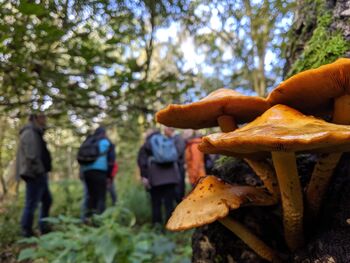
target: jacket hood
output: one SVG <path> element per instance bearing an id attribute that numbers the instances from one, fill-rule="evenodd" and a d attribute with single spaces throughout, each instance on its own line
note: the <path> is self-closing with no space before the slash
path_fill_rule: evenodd
<path id="1" fill-rule="evenodd" d="M 152 136 L 156 134 L 160 134 L 160 131 L 155 131 L 151 133 L 146 137 L 146 140 L 149 140 Z"/>
<path id="2" fill-rule="evenodd" d="M 31 122 L 29 122 L 29 123 L 22 127 L 19 133 L 20 134 L 22 134 L 25 130 L 30 129 L 32 129 L 40 133 L 43 133 L 43 130 L 37 127 Z"/>

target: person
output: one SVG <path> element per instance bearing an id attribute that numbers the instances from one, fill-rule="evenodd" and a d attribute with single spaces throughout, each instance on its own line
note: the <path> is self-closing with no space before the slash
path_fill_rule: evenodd
<path id="1" fill-rule="evenodd" d="M 21 222 L 22 235 L 25 237 L 30 237 L 34 235 L 32 227 L 34 218 L 34 213 L 40 202 L 41 206 L 39 216 L 39 229 L 42 235 L 46 233 L 50 230 L 44 219 L 49 216 L 49 212 L 52 202 L 52 198 L 48 183 L 48 174 L 51 170 L 51 156 L 46 143 L 43 137 L 46 127 L 46 116 L 42 113 L 34 114 L 29 115 L 28 123 L 20 130 L 19 141 L 16 157 L 16 169 L 17 177 L 22 178 L 25 183 L 25 202 Z"/>
<path id="2" fill-rule="evenodd" d="M 112 202 L 113 207 L 116 204 L 117 200 L 117 194 L 114 182 L 114 179 L 118 171 L 119 167 L 117 162 L 115 161 L 114 162 L 112 166 L 109 166 L 109 170 L 108 172 L 109 176 L 107 180 L 107 191 L 110 195 Z M 116 160 L 115 151 L 115 146 L 113 143 L 111 147 L 112 147 L 110 159 L 112 159 Z"/>
<path id="3" fill-rule="evenodd" d="M 94 213 L 100 214 L 104 212 L 105 208 L 107 186 L 107 182 L 110 177 L 110 172 L 112 171 L 115 160 L 115 151 L 113 146 L 107 136 L 105 127 L 101 127 L 97 128 L 92 136 L 88 137 L 86 141 L 91 139 L 95 140 L 98 147 L 99 155 L 91 163 L 81 164 L 81 169 L 82 179 L 84 184 L 85 197 L 84 195 L 83 207 L 84 209 L 82 218 L 84 222 Z"/>
<path id="4" fill-rule="evenodd" d="M 185 195 L 185 173 L 186 175 L 185 166 L 185 153 L 186 143 L 184 139 L 181 134 L 175 134 L 175 129 L 171 127 L 165 127 L 164 132 L 165 136 L 170 137 L 168 138 L 173 138 L 177 150 L 178 156 L 177 164 L 179 169 L 180 178 L 179 182 L 176 187 L 176 198 L 177 204 L 181 202 Z"/>
<path id="5" fill-rule="evenodd" d="M 205 157 L 204 152 L 203 154 L 200 150 L 199 152 L 198 146 L 201 142 L 201 136 L 197 134 L 194 130 L 193 133 L 187 140 L 186 144 L 185 157 L 185 161 L 187 170 L 187 174 L 192 187 L 195 186 L 200 178 L 206 176 Z"/>
<path id="6" fill-rule="evenodd" d="M 175 145 L 172 138 L 167 137 L 161 134 L 159 131 L 155 130 L 147 133 L 145 141 L 139 150 L 137 162 L 140 169 L 140 173 L 144 186 L 149 192 L 151 197 L 152 217 L 152 225 L 162 224 L 163 219 L 167 220 L 171 216 L 176 200 L 176 185 L 178 184 L 180 176 L 177 161 L 177 154 Z M 165 145 L 166 151 L 163 152 L 163 156 L 159 156 L 159 150 L 156 146 L 157 142 L 165 142 L 158 145 Z M 165 208 L 165 219 L 162 215 L 162 208 L 163 204 Z M 167 157 L 164 161 L 161 157 Z"/>

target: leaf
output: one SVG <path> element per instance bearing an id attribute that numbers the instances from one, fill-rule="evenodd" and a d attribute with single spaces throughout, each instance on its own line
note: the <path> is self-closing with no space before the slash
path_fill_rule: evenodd
<path id="1" fill-rule="evenodd" d="M 45 8 L 41 5 L 40 4 L 30 3 L 26 0 L 21 0 L 20 3 L 19 7 L 18 5 L 18 9 L 22 14 L 31 15 L 35 15 L 39 16 L 45 14 L 46 12 Z"/>
<path id="2" fill-rule="evenodd" d="M 19 261 L 25 260 L 28 259 L 34 259 L 36 254 L 34 249 L 32 248 L 28 248 L 23 250 L 22 250 L 19 255 L 18 260 Z"/>
<path id="3" fill-rule="evenodd" d="M 61 221 L 57 218 L 53 217 L 48 217 L 43 219 L 42 220 L 42 221 L 52 224 L 59 224 L 60 222 Z"/>
<path id="4" fill-rule="evenodd" d="M 38 242 L 40 240 L 36 237 L 31 237 L 29 238 L 25 238 L 18 241 L 18 243 L 23 244 L 33 244 Z"/>
<path id="5" fill-rule="evenodd" d="M 112 263 L 115 256 L 117 252 L 117 244 L 114 244 L 108 235 L 104 235 L 100 240 L 96 247 L 96 252 L 97 252 L 102 255 L 106 263 Z"/>

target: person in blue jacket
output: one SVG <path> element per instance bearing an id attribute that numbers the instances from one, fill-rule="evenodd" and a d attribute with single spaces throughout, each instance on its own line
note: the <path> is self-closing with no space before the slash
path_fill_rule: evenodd
<path id="1" fill-rule="evenodd" d="M 84 218 L 91 216 L 94 213 L 101 214 L 105 209 L 106 197 L 107 185 L 107 181 L 111 175 L 111 171 L 112 171 L 115 160 L 115 149 L 110 141 L 107 136 L 106 131 L 104 127 L 100 127 L 95 130 L 94 135 L 98 140 L 99 151 L 101 154 L 93 163 L 81 166 L 81 170 L 83 178 L 86 187 L 87 193 L 86 198 L 86 209 Z"/>

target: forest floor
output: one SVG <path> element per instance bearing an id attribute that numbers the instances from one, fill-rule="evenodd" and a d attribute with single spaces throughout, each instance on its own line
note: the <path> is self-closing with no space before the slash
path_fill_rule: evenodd
<path id="1" fill-rule="evenodd" d="M 191 238 L 192 232 L 170 233 L 162 227 L 155 228 L 150 225 L 151 219 L 150 204 L 148 195 L 136 178 L 135 171 L 122 166 L 119 173 L 123 175 L 115 181 L 118 197 L 117 205 L 113 207 L 108 195 L 107 204 L 108 208 L 103 215 L 94 219 L 91 227 L 80 223 L 80 211 L 83 193 L 82 183 L 77 179 L 69 179 L 52 182 L 50 184 L 53 200 L 49 221 L 54 231 L 45 235 L 23 240 L 20 235 L 19 221 L 21 216 L 24 200 L 23 183 L 17 196 L 9 196 L 0 203 L 0 262 L 12 263 L 17 262 L 110 262 L 155 262 L 186 263 L 190 262 L 192 253 L 191 244 Z M 36 234 L 39 233 L 35 227 Z"/>

